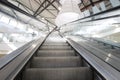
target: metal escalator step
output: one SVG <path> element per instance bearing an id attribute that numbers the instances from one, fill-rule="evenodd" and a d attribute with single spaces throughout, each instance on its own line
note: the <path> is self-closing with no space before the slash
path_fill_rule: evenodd
<path id="1" fill-rule="evenodd" d="M 52 48 L 50 47 L 55 48 L 72 48 L 70 46 L 66 45 L 44 45 L 40 47 L 43 48 Z"/>
<path id="2" fill-rule="evenodd" d="M 58 46 L 42 46 L 39 48 L 43 50 L 46 49 L 61 49 L 66 50 L 67 49 L 71 49 L 71 47 L 69 46 L 60 46 L 56 45 Z"/>
<path id="3" fill-rule="evenodd" d="M 37 56 L 46 57 L 56 57 L 69 56 L 67 57 L 71 56 L 75 56 L 75 51 L 73 50 L 41 50 L 37 52 Z"/>
<path id="4" fill-rule="evenodd" d="M 93 74 L 90 68 L 86 67 L 81 67 L 77 68 L 46 68 L 48 69 L 44 68 L 40 69 L 42 68 L 33 68 L 27 69 L 25 72 L 25 76 L 24 74 L 23 80 L 93 80 Z"/>
<path id="5" fill-rule="evenodd" d="M 72 50 L 39 50 L 38 53 L 74 53 L 76 51 Z"/>
<path id="6" fill-rule="evenodd" d="M 57 43 L 59 42 L 46 42 L 42 45 L 69 45 L 67 43 L 63 42 L 59 43 L 61 42 Z"/>
<path id="7" fill-rule="evenodd" d="M 78 56 L 75 56 L 71 57 L 34 57 L 32 61 L 31 62 L 31 67 L 34 68 L 54 68 L 67 67 L 77 67 L 82 66 L 81 58 Z"/>
<path id="8" fill-rule="evenodd" d="M 66 41 L 56 41 L 46 40 L 45 43 L 66 43 Z"/>

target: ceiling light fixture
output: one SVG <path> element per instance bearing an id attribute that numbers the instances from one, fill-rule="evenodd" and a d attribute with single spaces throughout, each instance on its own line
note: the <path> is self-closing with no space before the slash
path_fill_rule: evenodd
<path id="1" fill-rule="evenodd" d="M 58 7 L 58 10 L 61 10 L 61 7 Z"/>
<path id="2" fill-rule="evenodd" d="M 42 18 L 42 20 L 45 20 L 45 18 Z"/>

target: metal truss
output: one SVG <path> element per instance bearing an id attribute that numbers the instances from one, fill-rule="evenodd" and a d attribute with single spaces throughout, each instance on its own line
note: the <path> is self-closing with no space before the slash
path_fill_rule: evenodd
<path id="1" fill-rule="evenodd" d="M 96 5 L 96 4 L 101 2 L 106 0 L 100 0 L 96 1 L 92 0 L 88 0 L 86 3 L 85 0 L 81 0 L 82 3 L 84 7 L 80 10 L 85 11 L 83 10 L 87 9 L 92 6 Z M 88 3 L 89 1 L 90 3 L 91 4 Z"/>
<path id="2" fill-rule="evenodd" d="M 48 12 L 56 18 L 56 15 L 55 14 L 50 11 L 52 10 L 46 9 Z M 40 5 L 41 5 L 41 2 L 39 2 L 36 0 L 35 1 L 36 3 Z M 43 8 L 45 7 L 43 6 L 42 6 Z M 40 1 L 41 0 L 39 0 L 39 1 Z M 55 8 L 55 10 L 56 10 L 56 9 Z"/>
<path id="3" fill-rule="evenodd" d="M 19 12 L 25 14 L 25 15 L 30 17 L 45 24 L 47 23 L 45 23 L 39 19 L 37 17 L 33 16 L 34 15 L 30 13 L 29 10 L 33 12 L 34 14 L 35 12 L 33 10 L 23 4 L 16 0 L 14 1 L 18 2 L 19 5 L 18 4 L 18 6 L 16 6 L 6 0 L 0 0 L 0 3 L 6 6 Z M 22 7 L 26 9 L 26 11 L 23 10 L 19 8 L 19 6 L 20 4 L 21 5 L 24 6 Z M 45 18 L 46 21 L 55 26 L 57 26 L 55 24 L 46 19 Z M 39 1 L 40 1 L 41 0 L 39 0 Z M 31 4 L 31 6 L 32 6 L 32 5 Z M 40 16 L 40 15 L 39 14 L 39 16 Z"/>
<path id="4" fill-rule="evenodd" d="M 50 6 L 49 3 L 51 2 L 47 0 L 44 1 L 42 2 L 40 0 L 38 1 L 38 0 L 35 0 L 36 3 L 39 5 L 40 5 L 39 8 L 35 11 L 32 9 L 33 6 L 32 6 L 31 2 L 29 1 L 30 4 L 30 8 L 25 5 L 19 1 L 17 0 L 13 0 L 20 4 L 29 14 L 33 15 L 34 17 L 40 16 L 40 14 L 36 16 L 34 16 L 35 13 L 40 10 L 39 9 L 41 9 L 41 8 L 49 12 L 49 14 L 50 14 L 55 17 L 51 17 L 52 20 L 54 18 L 55 19 L 56 17 L 56 15 L 52 11 L 52 10 L 49 10 L 49 9 L 44 9 L 47 6 L 49 7 Z M 51 6 L 53 6 L 53 8 L 58 11 L 57 8 L 54 6 L 54 4 L 51 4 Z M 45 20 L 50 22 L 49 20 L 47 20 L 48 18 L 45 18 Z M 32 11 L 33 13 L 30 13 L 29 10 Z M 48 6 L 49 5 L 49 6 Z M 50 18 L 49 18 L 50 19 Z M 53 23 L 52 23 L 53 24 Z"/>
<path id="5" fill-rule="evenodd" d="M 40 14 L 50 6 L 52 5 L 57 11 L 58 9 L 52 4 L 57 0 L 48 1 L 50 0 L 44 0 L 43 2 L 36 11 L 33 16 L 35 16 L 35 17 Z"/>

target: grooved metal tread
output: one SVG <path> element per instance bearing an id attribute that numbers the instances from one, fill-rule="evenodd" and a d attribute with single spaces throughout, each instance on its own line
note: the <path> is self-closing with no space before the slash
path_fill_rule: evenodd
<path id="1" fill-rule="evenodd" d="M 41 46 L 40 50 L 41 49 L 71 49 L 71 47 L 69 46 L 62 46 L 64 45 L 58 46 L 59 45 L 55 46 L 51 45 L 53 46 Z"/>
<path id="2" fill-rule="evenodd" d="M 82 66 L 82 62 L 80 57 L 78 56 L 74 56 L 72 57 L 34 57 L 32 61 L 31 62 L 31 67 L 34 68 L 59 68 L 62 67 L 60 68 L 65 67 L 78 67 Z"/>
<path id="3" fill-rule="evenodd" d="M 30 68 L 26 69 L 24 73 L 23 80 L 93 80 L 93 74 L 92 70 L 88 67 L 82 67 L 82 61 L 80 56 L 76 56 L 75 53 L 74 49 L 73 51 L 72 49 L 67 43 L 63 42 L 55 43 L 57 42 L 47 42 L 49 41 L 46 42 L 42 45 L 40 49 L 36 54 L 37 56 L 32 59 L 30 63 Z"/>
<path id="4" fill-rule="evenodd" d="M 47 68 L 40 69 L 42 68 L 37 69 L 39 68 L 26 69 L 25 74 L 25 76 L 23 80 L 93 80 L 92 73 L 91 69 L 87 67 L 81 67 L 77 68 L 76 67 L 72 68 L 49 68 L 45 69 Z"/>
<path id="5" fill-rule="evenodd" d="M 45 45 L 68 45 L 68 44 L 64 42 L 60 43 L 54 42 L 46 42 L 42 45 L 44 46 Z"/>
<path id="6" fill-rule="evenodd" d="M 57 49 L 60 50 L 67 50 L 67 49 L 71 50 L 71 47 L 69 46 L 61 46 L 63 47 L 57 46 L 43 46 L 39 49 L 44 50 L 50 49 L 53 50 Z"/>
<path id="7" fill-rule="evenodd" d="M 75 51 L 73 50 L 40 50 L 37 52 L 37 56 L 46 57 L 61 57 L 64 56 L 62 57 L 67 56 L 69 57 L 70 56 L 75 56 Z"/>
<path id="8" fill-rule="evenodd" d="M 58 52 L 62 53 L 60 52 L 65 53 L 76 52 L 73 50 L 39 50 L 38 53 L 40 52 L 53 53 L 60 53 Z"/>

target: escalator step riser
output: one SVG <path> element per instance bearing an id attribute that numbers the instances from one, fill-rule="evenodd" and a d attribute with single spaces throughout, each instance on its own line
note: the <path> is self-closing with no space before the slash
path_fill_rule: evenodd
<path id="1" fill-rule="evenodd" d="M 76 51 L 72 50 L 39 50 L 38 53 L 74 53 Z"/>
<path id="2" fill-rule="evenodd" d="M 50 46 L 51 45 L 55 46 L 56 45 L 60 45 L 61 47 L 61 45 L 65 46 L 69 45 L 66 43 L 44 43 L 43 46 L 45 45 L 48 46 L 46 45 Z"/>
<path id="3" fill-rule="evenodd" d="M 65 57 L 69 56 L 67 57 L 71 56 L 75 56 L 75 53 L 37 53 L 37 56 L 40 57 L 62 57 L 67 56 Z"/>
<path id="4" fill-rule="evenodd" d="M 41 48 L 71 48 L 70 46 L 66 46 L 60 45 L 61 46 L 56 45 L 58 46 L 53 45 L 51 46 L 41 46 Z"/>
<path id="5" fill-rule="evenodd" d="M 86 67 L 81 67 L 79 68 L 55 68 L 49 69 L 51 68 L 47 69 L 46 68 L 44 69 L 40 69 L 36 68 L 38 69 L 34 68 L 32 69 L 28 69 L 25 71 L 25 75 L 23 80 L 94 80 L 92 79 L 93 75 L 92 70 L 91 72 L 90 68 Z"/>
<path id="6" fill-rule="evenodd" d="M 34 57 L 31 63 L 31 68 L 54 68 L 67 67 L 78 67 L 82 66 L 82 62 L 80 57 L 78 56 L 76 57 Z"/>
<path id="7" fill-rule="evenodd" d="M 60 50 L 71 50 L 71 47 L 42 47 L 39 49 L 44 50 L 48 50 L 46 49 L 51 50 L 49 49 L 53 50 L 57 50 L 55 49 Z"/>
<path id="8" fill-rule="evenodd" d="M 41 50 L 37 52 L 37 56 L 45 57 L 49 56 L 47 57 L 51 57 L 54 56 L 52 57 L 56 56 L 57 57 L 66 56 L 70 57 L 68 56 L 75 56 L 75 51 L 73 50 Z"/>

